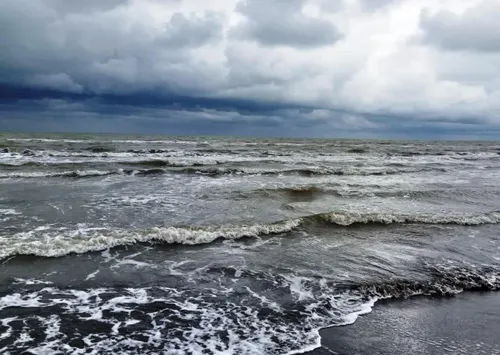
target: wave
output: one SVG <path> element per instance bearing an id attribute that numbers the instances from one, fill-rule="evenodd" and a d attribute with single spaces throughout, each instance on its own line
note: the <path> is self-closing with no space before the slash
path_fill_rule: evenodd
<path id="1" fill-rule="evenodd" d="M 337 196 L 343 196 L 341 192 L 333 188 L 327 188 L 311 185 L 305 185 L 307 186 L 284 187 L 272 188 L 268 188 L 246 191 L 234 191 L 233 194 L 236 199 L 246 199 L 254 197 L 267 198 L 283 198 L 296 201 L 311 201 L 321 196 L 326 196 L 330 195 Z"/>
<path id="2" fill-rule="evenodd" d="M 312 200 L 324 196 L 331 196 L 343 198 L 352 198 L 375 197 L 386 198 L 391 197 L 409 199 L 407 198 L 417 199 L 436 198 L 436 196 L 449 195 L 454 195 L 477 197 L 479 192 L 475 190 L 469 190 L 451 191 L 444 189 L 415 190 L 399 189 L 395 189 L 391 190 L 384 186 L 374 185 L 329 184 L 327 185 L 310 185 L 287 187 L 268 188 L 246 191 L 234 191 L 235 198 L 244 199 L 255 197 L 272 198 L 278 197 L 295 200 L 297 199 Z"/>
<path id="3" fill-rule="evenodd" d="M 447 170 L 443 168 L 432 167 L 422 168 L 415 168 L 411 167 L 405 168 L 375 168 L 371 169 L 363 168 L 345 168 L 333 169 L 325 167 L 303 168 L 282 169 L 270 170 L 262 170 L 258 169 L 252 170 L 248 169 L 228 168 L 196 168 L 191 167 L 176 171 L 180 173 L 206 175 L 211 176 L 236 175 L 262 175 L 266 176 L 289 175 L 295 175 L 307 177 L 316 176 L 324 176 L 333 175 L 340 176 L 345 175 L 374 176 L 393 175 L 397 174 L 414 173 L 435 171 L 442 172 L 446 172 Z"/>
<path id="4" fill-rule="evenodd" d="M 100 146 L 93 146 L 83 149 L 92 153 L 99 153 L 114 152 L 115 150 L 116 149 L 112 147 Z"/>
<path id="5" fill-rule="evenodd" d="M 56 172 L 42 172 L 38 171 L 30 172 L 16 172 L 0 173 L 0 179 L 25 179 L 48 178 L 71 178 L 75 179 L 82 178 L 101 177 L 115 175 L 119 175 L 138 176 L 138 177 L 162 175 L 167 173 L 166 169 L 155 168 L 150 169 L 126 169 L 104 170 L 80 170 Z"/>
<path id="6" fill-rule="evenodd" d="M 153 140 L 145 139 L 141 140 L 127 139 L 103 139 L 99 140 L 93 139 L 72 139 L 62 138 L 58 139 L 54 138 L 15 138 L 11 137 L 6 139 L 7 142 L 20 142 L 43 143 L 69 143 L 80 144 L 78 143 L 87 144 L 112 143 L 123 144 L 178 144 L 195 145 L 200 143 L 196 141 L 164 139 L 165 140 Z"/>
<path id="7" fill-rule="evenodd" d="M 485 267 L 478 269 L 469 267 L 443 267 L 438 265 L 436 266 L 428 266 L 426 272 L 433 276 L 428 280 L 394 280 L 381 282 L 365 283 L 352 287 L 368 297 L 374 297 L 379 299 L 398 298 L 407 298 L 419 295 L 432 296 L 452 296 L 467 291 L 496 291 L 500 290 L 500 271 L 492 267 Z"/>
<path id="8" fill-rule="evenodd" d="M 299 228 L 306 228 L 312 224 L 323 224 L 345 227 L 372 224 L 378 225 L 399 224 L 451 224 L 469 226 L 500 223 L 500 213 L 496 211 L 477 215 L 423 215 L 409 216 L 386 213 L 373 213 L 365 214 L 349 212 L 335 212 L 313 215 L 267 224 L 198 227 L 157 227 L 145 230 L 134 231 L 126 230 L 91 229 L 67 230 L 42 230 L 41 234 L 36 231 L 21 232 L 11 237 L 0 237 L 0 259 L 15 255 L 32 255 L 46 257 L 57 257 L 74 253 L 83 253 L 103 250 L 115 247 L 141 243 L 156 242 L 170 244 L 194 245 L 211 243 L 219 239 L 234 240 L 249 237 L 255 237 L 290 232 Z M 35 239 L 29 239 L 34 235 L 38 235 Z M 74 235 L 80 236 L 75 239 Z"/>
<path id="9" fill-rule="evenodd" d="M 157 242 L 169 244 L 177 244 L 194 245 L 211 243 L 218 239 L 225 239 L 230 240 L 274 234 L 278 234 L 290 231 L 298 227 L 302 221 L 297 219 L 269 224 L 260 224 L 245 226 L 228 226 L 203 228 L 187 227 L 158 227 L 146 230 L 134 232 L 123 230 L 111 230 L 94 228 L 80 229 L 76 232 L 71 230 L 61 230 L 45 231 L 37 239 L 27 241 L 26 237 L 31 236 L 32 232 L 22 232 L 15 235 L 11 238 L 0 237 L 0 260 L 13 255 L 32 255 L 46 257 L 58 257 L 74 253 L 79 254 L 88 252 L 105 250 L 113 247 L 130 245 L 140 243 Z M 74 238 L 75 233 L 81 237 Z"/>
<path id="10" fill-rule="evenodd" d="M 407 158 L 422 157 L 443 157 L 448 159 L 472 161 L 481 160 L 494 160 L 499 159 L 500 152 L 476 152 L 454 151 L 433 151 L 429 152 L 425 151 L 394 151 L 386 153 L 388 157 L 403 157 Z"/>
<path id="11" fill-rule="evenodd" d="M 24 179 L 47 178 L 83 178 L 103 176 L 114 175 L 120 173 L 117 171 L 87 170 L 77 170 L 73 171 L 53 172 L 20 172 L 4 173 L 0 173 L 0 179 Z"/>
<path id="12" fill-rule="evenodd" d="M 57 160 L 25 161 L 19 160 L 21 161 L 5 162 L 0 162 L 0 166 L 8 169 L 12 169 L 26 167 L 45 167 L 49 166 L 58 168 L 65 167 L 70 168 L 75 166 L 90 165 L 103 165 L 108 163 L 101 160 L 78 160 L 74 161 L 68 160 Z M 161 167 L 166 168 L 201 167 L 215 165 L 213 164 L 207 164 L 200 162 L 174 162 L 169 160 L 155 159 L 147 159 L 143 160 L 113 160 L 109 163 L 125 166 L 151 167 L 156 168 Z M 221 166 L 222 162 L 216 162 L 214 163 Z M 83 158 L 92 158 L 92 157 L 87 156 Z"/>
<path id="13" fill-rule="evenodd" d="M 358 147 L 356 148 L 352 148 L 346 151 L 349 153 L 360 154 L 368 153 L 369 151 L 369 150 L 365 148 Z"/>
<path id="14" fill-rule="evenodd" d="M 127 161 L 120 162 L 118 163 L 125 164 L 131 166 L 157 167 L 158 168 L 165 167 L 163 168 L 170 167 L 177 167 L 182 168 L 180 167 L 195 166 L 201 166 L 204 164 L 198 163 L 191 163 L 172 162 L 167 160 L 153 159 L 154 160 L 149 160 L 131 161 L 127 162 Z"/>
<path id="15" fill-rule="evenodd" d="M 332 224 L 344 227 L 359 225 L 375 224 L 378 225 L 403 224 L 423 224 L 444 225 L 455 224 L 453 225 L 474 226 L 488 224 L 496 224 L 500 223 L 500 211 L 493 211 L 481 214 L 445 214 L 441 215 L 435 214 L 424 214 L 418 215 L 387 213 L 369 213 L 347 212 L 333 212 L 308 216 L 303 218 L 304 223 L 325 223 Z"/>

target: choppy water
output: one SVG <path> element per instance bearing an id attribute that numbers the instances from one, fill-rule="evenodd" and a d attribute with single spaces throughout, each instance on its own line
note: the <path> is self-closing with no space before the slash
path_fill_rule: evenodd
<path id="1" fill-rule="evenodd" d="M 55 353 L 292 354 L 319 346 L 319 328 L 353 323 L 358 315 L 368 313 L 377 299 L 389 297 L 403 298 L 421 294 L 445 296 L 468 290 L 500 290 L 500 183 L 500 143 L 301 140 L 279 140 L 61 135 L 37 136 L 5 135 L 0 135 L 0 353 Z"/>

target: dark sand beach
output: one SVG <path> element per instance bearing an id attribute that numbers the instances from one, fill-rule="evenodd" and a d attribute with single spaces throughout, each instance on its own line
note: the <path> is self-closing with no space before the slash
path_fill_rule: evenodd
<path id="1" fill-rule="evenodd" d="M 386 300 L 378 302 L 371 313 L 358 319 L 355 324 L 349 326 L 328 328 L 320 331 L 323 347 L 306 354 L 315 355 L 337 354 L 342 355 L 391 355 L 414 354 L 439 355 L 446 354 L 460 354 L 491 355 L 500 354 L 500 293 L 464 293 L 452 298 L 440 298 L 418 297 L 406 300 Z"/>

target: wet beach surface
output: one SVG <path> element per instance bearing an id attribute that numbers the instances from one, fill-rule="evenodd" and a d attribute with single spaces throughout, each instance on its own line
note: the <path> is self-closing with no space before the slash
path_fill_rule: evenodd
<path id="1" fill-rule="evenodd" d="M 389 300 L 379 302 L 369 316 L 359 318 L 353 326 L 330 328 L 320 331 L 322 339 L 322 347 L 306 354 L 311 355 L 336 354 L 341 355 L 388 355 L 411 354 L 433 355 L 452 354 L 478 354 L 491 355 L 500 354 L 500 344 L 498 340 L 498 336 L 500 329 L 500 294 L 494 293 L 467 293 L 451 298 L 416 297 L 408 300 Z"/>

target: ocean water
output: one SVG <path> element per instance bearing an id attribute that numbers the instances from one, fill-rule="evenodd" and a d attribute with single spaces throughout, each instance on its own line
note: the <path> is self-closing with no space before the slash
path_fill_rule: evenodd
<path id="1" fill-rule="evenodd" d="M 198 138 L 92 135 L 26 135 L 2 134 L 0 138 L 0 354 L 28 353 L 41 354 L 297 354 L 320 346 L 319 329 L 352 324 L 361 315 L 367 316 L 378 299 L 424 295 L 447 297 L 462 292 L 500 290 L 500 143 L 476 142 L 435 142 Z"/>

